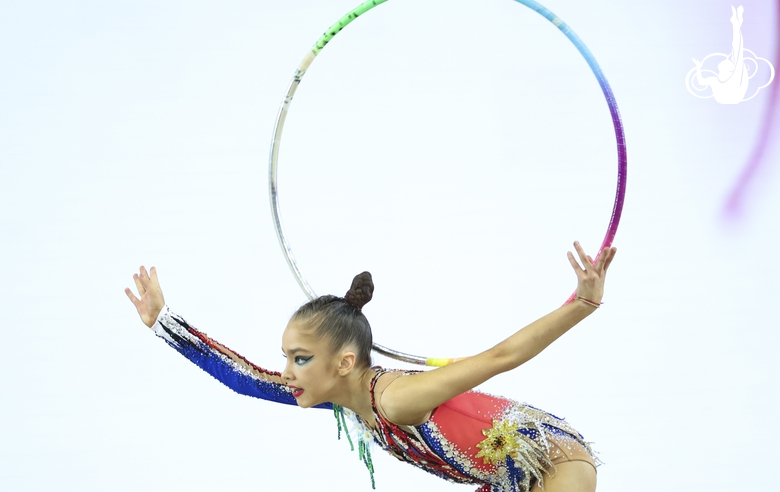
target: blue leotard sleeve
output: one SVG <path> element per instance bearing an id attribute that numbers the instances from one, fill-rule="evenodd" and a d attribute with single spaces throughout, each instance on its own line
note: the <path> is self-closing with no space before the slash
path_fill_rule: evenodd
<path id="1" fill-rule="evenodd" d="M 297 404 L 281 377 L 280 373 L 266 370 L 255 365 L 237 353 L 218 343 L 189 325 L 183 318 L 171 312 L 167 304 L 159 315 L 153 329 L 156 334 L 189 360 L 237 393 L 258 398 L 293 405 Z M 332 403 L 323 403 L 314 408 L 332 409 Z"/>

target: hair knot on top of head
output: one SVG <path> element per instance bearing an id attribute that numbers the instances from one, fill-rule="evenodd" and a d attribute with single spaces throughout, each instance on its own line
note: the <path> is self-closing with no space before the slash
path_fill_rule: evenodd
<path id="1" fill-rule="evenodd" d="M 354 277 L 351 287 L 344 297 L 347 303 L 360 309 L 371 300 L 374 288 L 374 286 L 370 272 L 362 272 L 362 273 Z"/>
<path id="2" fill-rule="evenodd" d="M 370 355 L 373 342 L 370 324 L 363 313 L 361 308 L 372 298 L 373 286 L 371 276 L 368 272 L 364 272 L 354 278 L 351 288 L 343 298 L 332 295 L 324 295 L 311 300 L 300 307 L 293 315 L 291 320 L 302 322 L 315 329 L 315 333 L 320 337 L 327 337 L 330 341 L 330 349 L 336 352 L 352 345 L 356 351 L 357 359 L 357 367 L 366 368 L 371 367 L 371 359 Z"/>

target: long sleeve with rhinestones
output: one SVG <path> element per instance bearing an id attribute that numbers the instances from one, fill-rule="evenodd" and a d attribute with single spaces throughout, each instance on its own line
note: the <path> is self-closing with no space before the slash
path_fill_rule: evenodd
<path id="1" fill-rule="evenodd" d="M 156 334 L 189 360 L 237 393 L 262 399 L 296 406 L 295 400 L 282 380 L 280 373 L 267 370 L 257 366 L 238 354 L 210 338 L 190 325 L 181 317 L 171 312 L 167 304 L 161 311 L 152 329 Z M 317 405 L 317 408 L 333 408 L 330 403 Z"/>

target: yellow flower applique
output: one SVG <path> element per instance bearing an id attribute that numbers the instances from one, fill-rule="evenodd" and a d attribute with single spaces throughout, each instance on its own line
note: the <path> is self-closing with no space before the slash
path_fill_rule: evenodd
<path id="1" fill-rule="evenodd" d="M 511 421 L 507 419 L 499 421 L 494 419 L 493 427 L 482 431 L 486 438 L 476 445 L 481 450 L 474 456 L 477 458 L 482 458 L 486 464 L 504 464 L 507 456 L 515 458 L 518 450 L 521 446 L 517 423 Z"/>

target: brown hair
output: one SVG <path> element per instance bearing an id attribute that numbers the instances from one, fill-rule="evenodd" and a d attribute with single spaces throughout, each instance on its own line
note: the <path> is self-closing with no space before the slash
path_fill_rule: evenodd
<path id="1" fill-rule="evenodd" d="M 371 300 L 374 288 L 370 272 L 363 272 L 354 278 L 351 287 L 344 297 L 325 295 L 312 300 L 301 306 L 293 315 L 291 320 L 308 322 L 316 328 L 316 336 L 321 337 L 327 336 L 330 340 L 331 349 L 335 352 L 353 343 L 357 349 L 356 358 L 356 368 L 370 367 L 371 363 L 370 352 L 373 344 L 370 324 L 362 312 L 362 307 Z"/>

